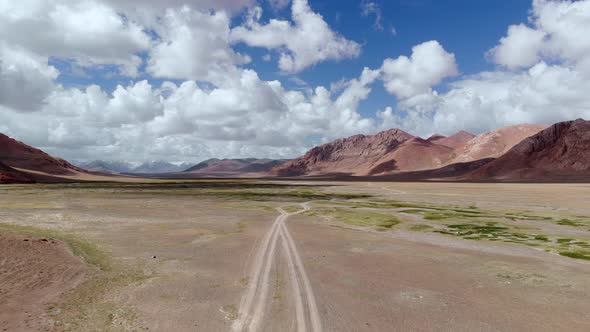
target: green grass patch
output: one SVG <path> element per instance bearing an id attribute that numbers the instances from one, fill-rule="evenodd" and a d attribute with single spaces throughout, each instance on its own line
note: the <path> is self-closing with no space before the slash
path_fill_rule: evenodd
<path id="1" fill-rule="evenodd" d="M 429 225 L 423 224 L 415 224 L 417 225 L 413 225 L 408 228 L 412 231 L 428 231 L 433 229 L 433 227 Z"/>
<path id="2" fill-rule="evenodd" d="M 556 240 L 557 243 L 562 244 L 567 244 L 575 240 L 571 238 L 560 238 Z"/>
<path id="3" fill-rule="evenodd" d="M 300 206 L 290 205 L 291 206 L 286 206 L 282 207 L 283 210 L 289 213 L 295 213 L 300 211 L 304 209 Z"/>
<path id="4" fill-rule="evenodd" d="M 487 222 L 484 224 L 467 223 L 446 225 L 445 229 L 439 230 L 433 230 L 433 232 L 451 236 L 456 236 L 468 240 L 479 240 L 496 241 L 543 248 L 547 251 L 552 252 L 559 252 L 560 255 L 574 258 L 590 260 L 590 244 L 586 242 L 570 238 L 557 238 L 542 234 L 526 234 L 515 232 L 505 225 L 500 226 L 495 222 Z"/>
<path id="5" fill-rule="evenodd" d="M 305 213 L 308 215 L 313 216 L 319 216 L 337 220 L 351 225 L 360 226 L 374 227 L 380 230 L 389 229 L 400 223 L 400 220 L 393 215 L 359 209 L 335 208 L 316 208 Z"/>
<path id="6" fill-rule="evenodd" d="M 485 211 L 480 209 L 476 205 L 471 205 L 467 207 L 455 206 L 444 206 L 432 204 L 411 202 L 382 200 L 378 199 L 373 199 L 369 201 L 342 202 L 341 205 L 347 205 L 359 208 L 361 207 L 383 209 L 404 209 L 400 212 L 421 215 L 427 220 L 436 221 L 444 221 L 448 220 L 461 221 L 478 220 L 482 218 L 491 219 L 506 219 L 514 221 L 524 221 L 528 220 L 537 221 L 550 221 L 555 220 L 551 217 L 535 215 L 526 213 Z M 562 224 L 573 224 L 565 220 L 561 220 Z M 577 226 L 582 225 L 579 221 L 575 221 Z M 333 202 L 328 202 L 325 204 L 330 204 Z"/>
<path id="7" fill-rule="evenodd" d="M 587 227 L 588 225 L 587 223 L 581 222 L 578 220 L 565 219 L 561 219 L 555 222 L 560 225 L 564 225 L 576 227 Z"/>
<path id="8" fill-rule="evenodd" d="M 574 251 L 560 251 L 559 253 L 560 255 L 576 259 L 590 260 L 590 251 L 586 250 L 578 250 Z"/>
<path id="9" fill-rule="evenodd" d="M 453 220 L 457 221 L 474 219 L 487 218 L 493 218 L 497 215 L 486 213 L 482 211 L 457 208 L 412 208 L 402 210 L 401 212 L 405 213 L 421 215 L 425 220 L 438 221 Z"/>
<path id="10" fill-rule="evenodd" d="M 71 195 L 90 194 L 100 197 L 111 197 L 115 195 L 120 198 L 143 198 L 147 196 L 172 196 L 220 199 L 232 201 L 290 201 L 301 202 L 313 200 L 323 200 L 338 199 L 342 200 L 368 198 L 372 196 L 363 194 L 345 194 L 324 192 L 323 189 L 330 186 L 288 184 L 246 180 L 217 180 L 177 181 L 134 183 L 113 183 L 107 182 L 95 183 L 55 184 L 31 185 L 27 190 L 33 190 L 37 193 L 48 192 L 57 192 Z"/>
<path id="11" fill-rule="evenodd" d="M 545 242 L 549 242 L 549 238 L 547 236 L 539 235 L 535 235 L 534 238 L 535 240 Z"/>
<path id="12" fill-rule="evenodd" d="M 546 221 L 553 220 L 553 218 L 552 217 L 544 216 L 532 215 L 521 213 L 506 213 L 501 215 L 503 217 L 510 220 L 515 221 L 520 221 L 518 220 L 525 221 L 529 220 L 536 221 L 542 220 Z"/>

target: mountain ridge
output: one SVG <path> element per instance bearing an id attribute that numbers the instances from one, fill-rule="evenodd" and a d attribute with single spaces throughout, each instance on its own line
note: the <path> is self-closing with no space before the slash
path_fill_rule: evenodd
<path id="1" fill-rule="evenodd" d="M 499 128 L 476 136 L 464 131 L 448 136 L 436 134 L 424 139 L 395 128 L 370 135 L 361 134 L 339 139 L 313 148 L 299 158 L 288 160 L 246 158 L 222 159 L 213 158 L 189 167 L 162 161 L 145 162 L 146 169 L 171 178 L 217 177 L 309 177 L 385 179 L 396 181 L 513 181 L 524 180 L 529 181 L 558 179 L 569 181 L 590 181 L 590 121 L 578 120 L 562 122 L 550 126 L 523 124 Z M 132 169 L 141 169 L 142 165 L 120 162 L 95 161 L 86 164 L 94 166 L 88 171 L 0 133 L 0 183 L 29 183 L 39 181 L 75 181 L 76 176 L 105 175 L 105 170 L 114 165 L 121 168 L 112 174 L 134 174 Z M 167 167 L 171 165 L 177 168 L 165 173 L 160 166 Z"/>
<path id="2" fill-rule="evenodd" d="M 462 130 L 448 137 L 439 134 L 435 134 L 426 139 L 411 135 L 399 129 L 395 128 L 372 135 L 356 135 L 336 140 L 313 148 L 304 155 L 280 166 L 273 168 L 270 173 L 277 176 L 316 176 L 326 174 L 340 174 L 344 176 L 379 176 L 397 173 L 431 170 L 457 163 L 467 163 L 482 159 L 497 158 L 525 138 L 538 132 L 547 126 L 522 124 L 495 129 L 477 136 Z"/>

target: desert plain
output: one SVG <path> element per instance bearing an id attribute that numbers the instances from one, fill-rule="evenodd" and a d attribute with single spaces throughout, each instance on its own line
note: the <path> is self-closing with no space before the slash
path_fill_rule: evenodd
<path id="1" fill-rule="evenodd" d="M 7 185 L 0 187 L 0 331 L 536 331 L 590 331 L 590 188 L 588 184 L 412 183 L 205 179 L 201 180 L 159 180 L 58 184 Z"/>

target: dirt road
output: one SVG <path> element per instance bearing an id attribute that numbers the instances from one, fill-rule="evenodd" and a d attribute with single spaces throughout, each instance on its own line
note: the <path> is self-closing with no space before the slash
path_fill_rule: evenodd
<path id="1" fill-rule="evenodd" d="M 264 324 L 266 307 L 269 300 L 269 290 L 271 286 L 270 275 L 271 267 L 276 262 L 277 246 L 282 247 L 286 256 L 295 309 L 297 331 L 314 331 L 318 332 L 322 330 L 320 318 L 313 290 L 294 241 L 286 225 L 286 221 L 289 217 L 309 210 L 309 202 L 301 204 L 302 210 L 290 213 L 281 208 L 277 208 L 280 214 L 275 220 L 270 229 L 265 235 L 261 244 L 258 248 L 251 269 L 247 291 L 241 301 L 237 319 L 232 326 L 233 331 L 258 331 Z"/>

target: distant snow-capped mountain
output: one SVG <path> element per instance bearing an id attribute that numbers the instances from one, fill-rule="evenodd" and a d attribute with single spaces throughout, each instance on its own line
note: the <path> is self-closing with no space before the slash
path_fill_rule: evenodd
<path id="1" fill-rule="evenodd" d="M 160 161 L 150 161 L 139 164 L 139 163 L 126 162 L 122 161 L 116 161 L 94 160 L 95 161 L 83 162 L 76 162 L 73 164 L 90 171 L 106 173 L 131 173 L 148 174 L 167 173 L 180 172 L 193 165 L 185 162 L 178 163 L 174 163 L 158 160 Z"/>
<path id="2" fill-rule="evenodd" d="M 146 162 L 136 167 L 132 171 L 132 173 L 142 173 L 146 174 L 165 173 L 171 173 L 180 172 L 194 165 L 189 163 L 184 162 L 180 163 L 172 163 L 159 160 L 161 161 L 152 161 Z"/>

